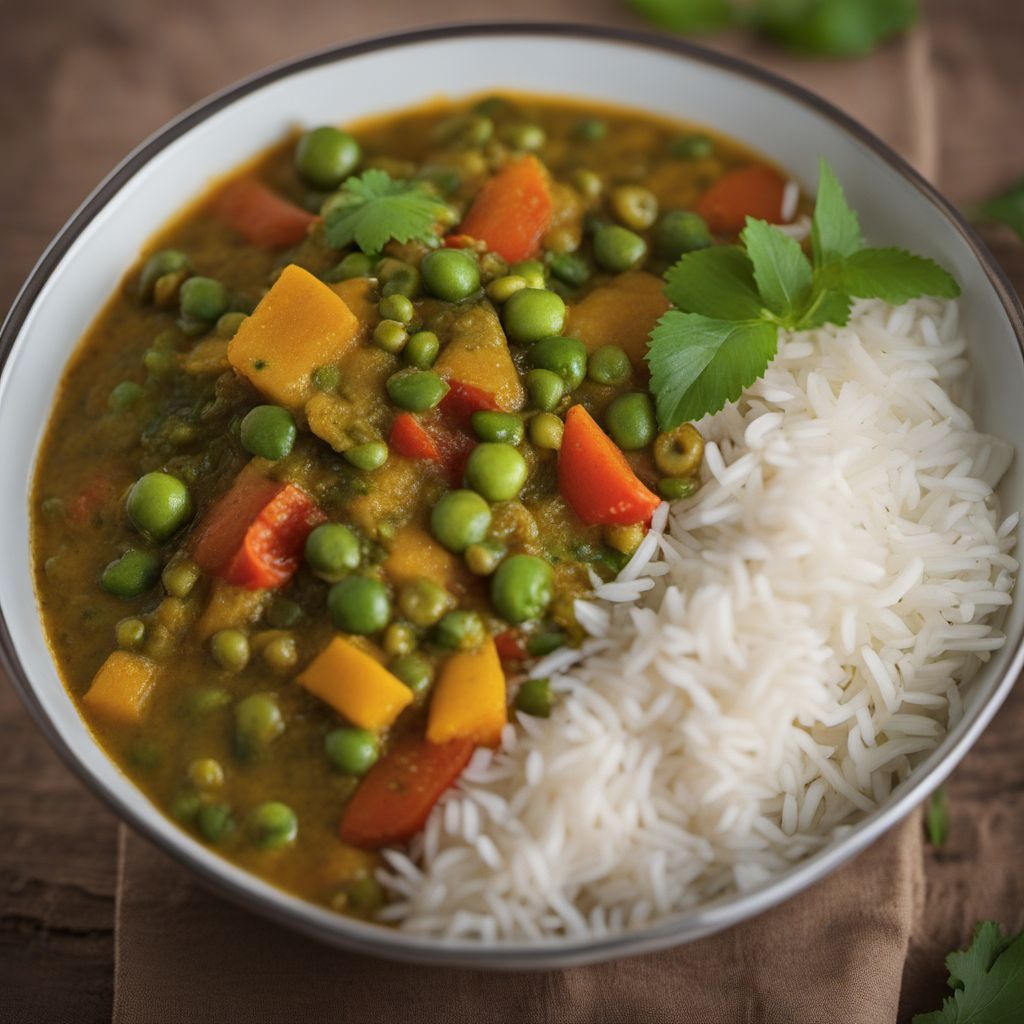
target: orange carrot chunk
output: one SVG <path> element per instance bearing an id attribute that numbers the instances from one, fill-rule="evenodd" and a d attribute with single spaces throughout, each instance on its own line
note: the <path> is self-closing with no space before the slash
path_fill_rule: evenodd
<path id="1" fill-rule="evenodd" d="M 192 554 L 200 568 L 228 582 L 250 589 L 277 588 L 287 582 L 297 569 L 306 538 L 314 527 L 325 520 L 321 511 L 307 494 L 294 485 L 266 480 L 251 463 L 239 474 L 230 490 L 210 508 L 198 526 L 192 546 Z"/>
<path id="2" fill-rule="evenodd" d="M 407 840 L 422 828 L 431 810 L 444 791 L 455 781 L 470 759 L 474 746 L 471 740 L 459 739 L 440 745 L 430 743 L 420 737 L 408 735 L 397 740 L 385 756 L 367 774 L 346 807 L 340 823 L 340 836 L 343 841 L 360 848 L 373 849 Z"/>
<path id="3" fill-rule="evenodd" d="M 457 232 L 480 240 L 510 263 L 528 258 L 536 253 L 542 237 L 551 224 L 552 202 L 548 177 L 537 157 L 530 155 L 521 158 L 506 166 L 483 185 Z"/>
<path id="4" fill-rule="evenodd" d="M 311 225 L 318 220 L 316 216 L 288 201 L 255 179 L 246 178 L 231 182 L 217 195 L 211 206 L 212 215 L 226 226 L 238 232 L 246 241 L 255 246 L 274 248 L 298 244 L 305 238 Z"/>
<path id="5" fill-rule="evenodd" d="M 558 480 L 561 494 L 584 523 L 607 525 L 616 524 L 625 525 L 648 522 L 661 501 L 635 475 L 622 452 L 602 430 L 582 405 L 571 407 L 566 416 L 562 445 L 558 457 Z"/>
<path id="6" fill-rule="evenodd" d="M 762 163 L 739 168 L 723 176 L 706 191 L 697 204 L 696 210 L 707 222 L 711 230 L 718 233 L 738 233 L 744 228 L 747 216 L 773 223 L 782 222 L 782 207 L 786 181 L 776 170 Z"/>

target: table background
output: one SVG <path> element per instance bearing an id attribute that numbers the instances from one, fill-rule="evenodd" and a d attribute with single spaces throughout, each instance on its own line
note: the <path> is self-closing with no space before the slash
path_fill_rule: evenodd
<path id="1" fill-rule="evenodd" d="M 247 5 L 235 0 L 36 0 L 0 0 L 0 217 L 0 309 L 5 309 L 47 241 L 91 188 L 137 142 L 183 108 L 245 74 L 300 52 L 360 36 L 444 20 L 514 17 L 640 26 L 617 0 L 518 0 L 513 11 L 478 0 L 448 0 L 444 5 L 402 0 L 355 4 L 347 0 Z M 118 833 L 117 821 L 64 767 L 37 732 L 9 686 L 0 683 L 0 981 L 0 1022 L 110 1021 Z M 1009 0 L 925 0 L 926 25 L 875 63 L 798 61 L 732 36 L 710 37 L 707 44 L 741 51 L 805 81 L 830 80 L 832 99 L 856 114 L 865 90 L 910 90 L 909 117 L 871 125 L 907 154 L 953 200 L 966 207 L 1024 173 L 1024 137 L 1018 116 L 1024 83 L 1024 6 Z M 967 940 L 977 919 L 991 916 L 1016 929 L 1024 923 L 1024 885 L 1018 863 L 1024 836 L 1024 766 L 1019 739 L 1024 733 L 1024 691 L 1018 689 L 949 783 L 953 831 L 945 849 L 926 853 L 927 912 L 908 959 L 903 1002 L 907 1012 L 937 1006 L 944 982 L 943 952 Z M 990 229 L 984 236 L 1020 290 L 1024 288 L 1024 246 L 1004 229 Z M 107 109 L 92 106 L 100 95 Z"/>

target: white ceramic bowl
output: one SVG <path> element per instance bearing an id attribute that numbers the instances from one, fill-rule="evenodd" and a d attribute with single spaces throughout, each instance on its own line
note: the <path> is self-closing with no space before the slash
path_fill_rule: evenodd
<path id="1" fill-rule="evenodd" d="M 39 620 L 30 571 L 28 495 L 39 443 L 67 357 L 150 236 L 210 181 L 276 141 L 295 124 L 339 123 L 421 102 L 438 93 L 456 96 L 503 88 L 608 101 L 711 126 L 766 154 L 811 186 L 822 155 L 835 167 L 872 243 L 900 245 L 943 261 L 963 285 L 963 322 L 972 345 L 976 406 L 982 426 L 1024 449 L 1024 328 L 1020 304 L 991 257 L 953 208 L 881 142 L 833 108 L 803 90 L 743 63 L 673 40 L 577 26 L 503 25 L 428 30 L 340 47 L 269 70 L 199 104 L 142 144 L 90 196 L 52 243 L 23 287 L 0 333 L 0 439 L 0 534 L 5 540 L 4 572 L 0 573 L 0 645 L 4 667 L 40 726 L 71 767 L 131 825 L 183 862 L 223 894 L 311 936 L 366 953 L 420 962 L 515 968 L 563 966 L 654 950 L 694 939 L 753 916 L 818 880 L 877 838 L 941 782 L 975 740 L 1011 688 L 1021 668 L 1024 597 L 1018 587 L 1005 624 L 1010 639 L 970 684 L 964 718 L 889 800 L 842 839 L 755 891 L 670 917 L 641 930 L 598 940 L 505 944 L 491 947 L 412 936 L 339 916 L 289 895 L 223 860 L 164 818 L 104 754 L 90 736 L 58 678 Z M 1004 481 L 1000 492 L 1006 510 L 1024 506 L 1024 479 L 1018 462 Z"/>

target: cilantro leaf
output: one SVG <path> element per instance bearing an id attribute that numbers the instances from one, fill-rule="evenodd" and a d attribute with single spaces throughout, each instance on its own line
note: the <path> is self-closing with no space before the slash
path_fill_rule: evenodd
<path id="1" fill-rule="evenodd" d="M 762 316 L 763 303 L 758 293 L 751 260 L 739 246 L 716 246 L 684 254 L 666 274 L 665 296 L 681 311 L 696 313 L 715 319 L 729 320 L 758 319 Z"/>
<path id="2" fill-rule="evenodd" d="M 658 417 L 662 429 L 671 429 L 685 421 L 698 419 L 708 413 L 716 412 L 728 401 L 737 400 L 744 389 L 760 377 L 775 354 L 777 346 L 777 328 L 773 323 L 762 320 L 727 321 L 696 314 L 670 310 L 661 317 L 652 333 L 646 358 L 651 368 L 651 390 L 655 394 Z"/>
<path id="3" fill-rule="evenodd" d="M 894 248 L 879 249 L 863 249 L 851 255 L 836 266 L 833 280 L 835 287 L 854 296 L 864 298 L 877 298 L 894 305 L 925 295 L 955 299 L 960 293 L 960 288 L 952 276 L 932 260 Z"/>
<path id="4" fill-rule="evenodd" d="M 364 253 L 378 253 L 391 238 L 402 243 L 413 240 L 428 241 L 436 238 L 435 224 L 447 211 L 447 207 L 428 191 L 424 183 L 393 179 L 382 169 L 369 169 L 361 175 L 348 178 L 341 189 L 330 202 L 325 217 L 325 230 L 328 244 L 340 250 L 354 241 Z"/>
<path id="5" fill-rule="evenodd" d="M 813 285 L 811 264 L 797 241 L 764 221 L 748 217 L 741 238 L 753 267 L 753 271 L 759 294 L 769 310 L 787 322 L 795 321 L 797 312 L 805 306 Z"/>
<path id="6" fill-rule="evenodd" d="M 642 16 L 663 27 L 680 33 L 713 31 L 729 26 L 734 18 L 733 3 L 729 0 L 629 0 L 630 5 Z"/>
<path id="7" fill-rule="evenodd" d="M 1000 223 L 1010 227 L 1024 240 L 1024 178 L 1016 183 L 1001 195 L 990 199 L 980 205 L 977 211 L 977 218 L 983 221 Z"/>
<path id="8" fill-rule="evenodd" d="M 1024 932 L 1012 937 L 1004 936 L 996 923 L 988 921 L 979 924 L 969 949 L 951 953 L 945 961 L 950 973 L 949 984 L 954 990 L 953 995 L 945 999 L 940 1010 L 914 1016 L 912 1024 L 1014 1024 L 1020 1020 L 1021 1009 L 1024 1005 Z"/>
<path id="9" fill-rule="evenodd" d="M 815 265 L 820 266 L 846 258 L 864 247 L 864 243 L 858 217 L 848 204 L 843 190 L 833 171 L 825 161 L 821 160 L 819 166 L 819 180 L 811 231 L 812 247 Z"/>
<path id="10" fill-rule="evenodd" d="M 940 786 L 933 793 L 929 799 L 925 809 L 925 826 L 930 844 L 937 849 L 945 845 L 948 838 L 950 825 L 949 816 L 948 798 L 945 786 Z"/>

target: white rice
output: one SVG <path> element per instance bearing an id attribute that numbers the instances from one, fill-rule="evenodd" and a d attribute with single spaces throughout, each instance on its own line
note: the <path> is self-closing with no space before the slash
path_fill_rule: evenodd
<path id="1" fill-rule="evenodd" d="M 579 620 L 592 635 L 581 651 L 559 651 L 540 661 L 533 674 L 551 674 L 558 699 L 550 720 L 521 717 L 505 731 L 500 752 L 478 752 L 457 788 L 443 797 L 409 855 L 390 850 L 381 876 L 394 898 L 385 915 L 410 932 L 493 941 L 601 934 L 641 926 L 661 915 L 759 884 L 817 849 L 885 798 L 962 712 L 960 686 L 1004 639 L 991 620 L 1007 603 L 1018 563 L 1011 557 L 1018 517 L 1001 520 L 993 490 L 1012 458 L 1010 445 L 978 433 L 954 399 L 967 365 L 955 304 L 921 300 L 894 309 L 873 301 L 857 304 L 851 324 L 786 339 L 767 373 L 740 401 L 700 424 L 708 441 L 702 487 L 692 499 L 658 511 L 649 537 L 616 581 L 598 586 L 592 601 L 578 602 Z"/>

